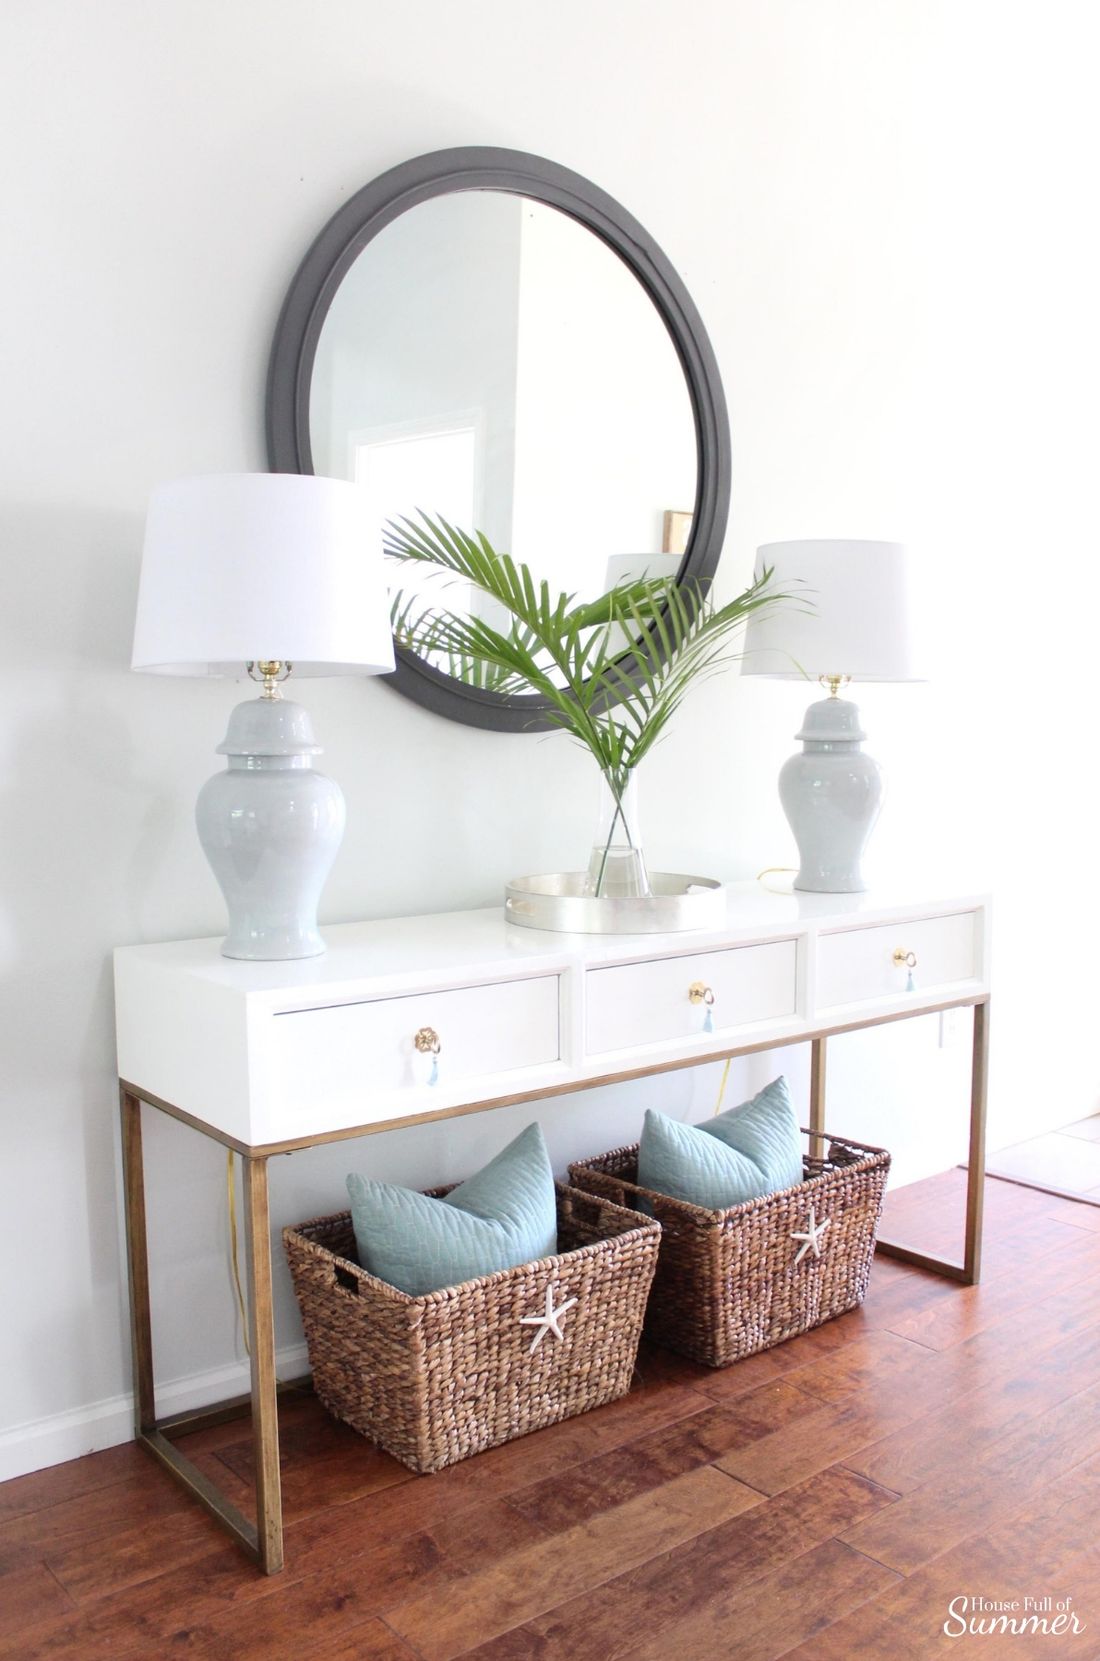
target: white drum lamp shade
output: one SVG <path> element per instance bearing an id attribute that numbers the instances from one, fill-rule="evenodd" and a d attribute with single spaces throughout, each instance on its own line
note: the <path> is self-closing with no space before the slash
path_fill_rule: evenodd
<path id="1" fill-rule="evenodd" d="M 273 660 L 293 664 L 294 676 L 389 673 L 395 667 L 379 535 L 362 491 L 347 481 L 289 474 L 227 474 L 182 479 L 159 486 L 152 494 L 147 520 L 132 660 L 133 669 L 174 675 L 243 677 L 246 663 Z"/>
<path id="2" fill-rule="evenodd" d="M 793 604 L 751 615 L 746 629 L 742 673 L 773 678 L 812 679 L 841 677 L 856 681 L 909 681 L 922 679 L 914 652 L 911 561 L 907 548 L 896 542 L 821 539 L 769 543 L 758 548 L 757 573 L 772 567 L 776 586 L 801 596 Z"/>
<path id="3" fill-rule="evenodd" d="M 830 695 L 809 705 L 797 735 L 804 748 L 785 763 L 779 778 L 779 796 L 799 849 L 800 864 L 794 888 L 820 892 L 862 892 L 861 856 L 881 806 L 882 782 L 877 762 L 862 752 L 863 733 L 856 704 L 837 695 L 845 681 L 909 681 L 921 679 L 913 638 L 912 567 L 906 548 L 894 542 L 820 539 L 769 543 L 758 550 L 757 573 L 770 568 L 777 588 L 793 596 L 790 603 L 751 616 L 746 632 L 742 673 L 779 679 L 808 679 L 828 684 Z"/>
<path id="4" fill-rule="evenodd" d="M 345 807 L 339 785 L 313 768 L 318 749 L 307 710 L 281 696 L 279 682 L 289 676 L 376 674 L 394 670 L 394 658 L 380 537 L 361 491 L 349 482 L 304 475 L 236 474 L 189 478 L 162 485 L 153 493 L 147 521 L 132 659 L 136 670 L 175 675 L 263 678 L 263 694 L 234 708 L 220 751 L 228 766 L 205 784 L 196 805 L 198 835 L 227 902 L 230 929 L 221 950 L 231 958 L 274 960 L 315 956 L 326 949 L 316 923 L 319 898 L 344 833 Z"/>

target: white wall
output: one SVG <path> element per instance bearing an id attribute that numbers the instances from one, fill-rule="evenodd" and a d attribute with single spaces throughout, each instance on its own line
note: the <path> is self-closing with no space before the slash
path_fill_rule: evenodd
<path id="1" fill-rule="evenodd" d="M 1079 1116 L 1096 1105 L 1093 998 L 1097 910 L 1091 875 L 1096 536 L 1094 503 L 1097 270 L 1090 171 L 1097 138 L 1086 8 L 973 0 L 636 0 L 560 0 L 554 9 L 481 0 L 378 10 L 351 0 L 197 0 L 155 8 L 136 0 L 17 0 L 3 9 L 0 96 L 7 167 L 2 295 L 2 836 L 4 1365 L 0 1371 L 0 1455 L 8 1472 L 126 1435 L 126 1361 L 108 952 L 115 943 L 217 933 L 223 910 L 191 829 L 192 804 L 236 693 L 227 686 L 131 676 L 126 670 L 145 501 L 156 480 L 197 471 L 263 467 L 261 405 L 266 354 L 282 295 L 307 244 L 340 201 L 388 165 L 437 147 L 481 141 L 539 152 L 591 176 L 645 223 L 681 271 L 710 327 L 730 401 L 736 477 L 722 585 L 746 578 L 757 542 L 796 535 L 907 536 L 924 548 L 949 649 L 933 686 L 868 690 L 863 711 L 895 783 L 874 856 L 989 872 L 998 890 L 994 1135 Z M 576 863 L 589 845 L 591 796 L 584 759 L 563 740 L 485 734 L 440 722 L 375 682 L 313 682 L 308 701 L 349 804 L 350 831 L 325 899 L 328 920 L 496 902 L 506 875 Z M 798 689 L 724 679 L 704 688 L 652 763 L 645 789 L 648 850 L 657 865 L 744 876 L 791 857 L 773 786 L 805 699 Z M 220 1156 L 180 1127 L 149 1116 L 156 1336 L 163 1380 L 235 1364 Z M 837 1126 L 909 1146 L 911 1172 L 955 1156 L 943 1119 L 962 1110 L 957 1062 L 922 1026 L 879 1040 L 863 1062 L 836 1047 Z M 522 1108 L 276 1162 L 272 1198 L 278 1224 L 336 1207 L 350 1160 L 415 1183 L 468 1171 L 529 1117 Z M 711 1074 L 550 1103 L 543 1114 L 557 1161 L 627 1137 L 645 1099 L 701 1115 L 715 1082 Z M 280 1340 L 292 1348 L 299 1335 L 285 1280 L 280 1287 Z"/>

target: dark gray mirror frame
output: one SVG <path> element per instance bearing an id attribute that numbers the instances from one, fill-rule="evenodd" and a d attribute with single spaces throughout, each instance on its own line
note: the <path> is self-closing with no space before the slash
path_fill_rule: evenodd
<path id="1" fill-rule="evenodd" d="M 392 168 L 353 195 L 327 223 L 307 253 L 289 289 L 276 328 L 268 372 L 266 414 L 269 467 L 274 472 L 313 473 L 309 426 L 311 376 L 319 337 L 332 300 L 352 262 L 384 227 L 416 204 L 437 196 L 463 190 L 500 190 L 535 199 L 563 211 L 600 237 L 627 265 L 649 295 L 668 330 L 683 367 L 694 415 L 699 470 L 691 533 L 679 579 L 709 584 L 719 559 L 729 508 L 730 448 L 727 413 L 717 363 L 698 312 L 673 266 L 641 225 L 610 196 L 573 171 L 534 155 L 494 147 L 461 147 L 426 154 Z M 505 731 L 544 731 L 553 726 L 542 698 L 508 696 L 463 685 L 406 650 L 398 649 L 396 673 L 385 678 L 401 693 L 444 717 L 482 728 Z"/>

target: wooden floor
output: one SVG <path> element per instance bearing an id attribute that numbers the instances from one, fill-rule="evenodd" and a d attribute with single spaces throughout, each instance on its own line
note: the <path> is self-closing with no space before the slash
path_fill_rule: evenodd
<path id="1" fill-rule="evenodd" d="M 98 1661 L 193 1656 L 230 1661 L 442 1661 L 472 1655 L 479 1661 L 772 1661 L 928 1661 L 928 1657 L 1100 1656 L 1100 1210 L 998 1181 L 987 1185 L 987 1279 L 970 1290 L 879 1257 L 865 1308 L 779 1348 L 717 1373 L 655 1351 L 641 1357 L 637 1386 L 626 1399 L 427 1478 L 417 1478 L 331 1420 L 309 1396 L 290 1398 L 282 1412 L 288 1569 L 265 1580 L 147 1456 L 127 1445 L 0 1486 L 0 1656 Z M 961 1596 L 1007 1599 L 1069 1597 L 1086 1630 L 1074 1637 L 944 1636 L 950 1601 Z M 958 1233 L 963 1177 L 953 1172 L 892 1199 L 891 1231 L 929 1249 L 951 1248 Z M 246 1424 L 240 1420 L 190 1438 L 192 1455 L 247 1504 L 250 1479 Z"/>

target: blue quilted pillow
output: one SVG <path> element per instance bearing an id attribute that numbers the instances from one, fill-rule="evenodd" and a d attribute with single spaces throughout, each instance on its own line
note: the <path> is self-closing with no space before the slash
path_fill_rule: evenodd
<path id="1" fill-rule="evenodd" d="M 727 1111 L 696 1127 L 679 1122 L 653 1110 L 647 1111 L 638 1149 L 638 1186 L 708 1209 L 721 1210 L 800 1183 L 803 1179 L 801 1135 L 784 1077 L 779 1077 L 748 1102 Z"/>
<path id="2" fill-rule="evenodd" d="M 414 1297 L 556 1253 L 557 1247 L 556 1193 L 548 1154 L 540 1127 L 533 1123 L 477 1174 L 440 1199 L 353 1173 L 346 1177 L 360 1265 L 374 1275 Z"/>

